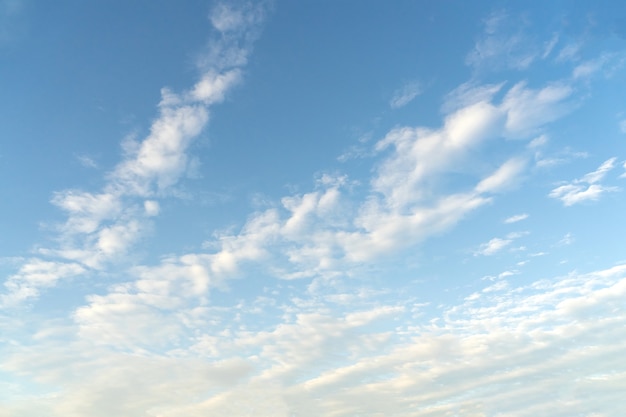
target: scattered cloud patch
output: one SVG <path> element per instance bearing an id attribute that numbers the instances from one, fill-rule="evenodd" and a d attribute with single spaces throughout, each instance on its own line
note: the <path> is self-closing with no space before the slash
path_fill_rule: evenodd
<path id="1" fill-rule="evenodd" d="M 98 165 L 94 159 L 88 156 L 83 154 L 78 154 L 80 155 L 76 155 L 76 157 L 78 161 L 83 167 L 88 168 L 92 168 L 97 169 Z"/>
<path id="2" fill-rule="evenodd" d="M 575 239 L 572 234 L 573 233 L 567 233 L 558 243 L 557 245 L 560 246 L 567 245 L 571 245 L 573 242 L 574 244 Z"/>
<path id="3" fill-rule="evenodd" d="M 543 134 L 539 136 L 530 141 L 529 145 L 527 146 L 531 149 L 535 149 L 540 148 L 544 146 L 548 143 L 549 139 L 547 135 Z"/>
<path id="4" fill-rule="evenodd" d="M 153 200 L 146 200 L 144 203 L 144 208 L 147 216 L 151 216 L 150 217 L 158 215 L 160 211 L 160 206 L 158 202 Z"/>
<path id="5" fill-rule="evenodd" d="M 47 288 L 55 286 L 59 280 L 78 276 L 87 272 L 86 268 L 77 263 L 49 261 L 37 258 L 32 258 L 22 265 L 17 273 L 9 277 L 4 284 L 9 293 L 0 295 L 0 299 L 3 306 L 7 307 L 11 307 L 31 298 L 39 296 L 40 288 Z"/>
<path id="6" fill-rule="evenodd" d="M 557 82 L 551 83 L 540 89 L 529 89 L 523 81 L 512 87 L 507 93 L 502 104 L 503 109 L 507 111 L 506 128 L 511 137 L 523 137 L 532 135 L 542 126 L 557 119 L 570 112 L 575 104 L 568 100 L 574 92 L 574 88 L 566 82 Z"/>
<path id="7" fill-rule="evenodd" d="M 512 243 L 512 239 L 493 238 L 489 242 L 485 243 L 480 246 L 479 250 L 474 253 L 475 256 L 481 255 L 486 256 L 490 256 L 500 251 Z"/>
<path id="8" fill-rule="evenodd" d="M 520 178 L 520 175 L 526 167 L 526 162 L 523 158 L 515 157 L 502 164 L 494 173 L 480 181 L 476 188 L 477 191 L 482 193 L 487 192 L 493 193 L 496 192 L 500 192 L 509 188 Z"/>
<path id="9" fill-rule="evenodd" d="M 529 38 L 528 19 L 495 12 L 484 23 L 484 31 L 474 51 L 472 81 L 461 84 L 444 98 L 439 121 L 418 119 L 361 137 L 353 156 L 372 155 L 372 164 L 356 174 L 321 168 L 308 189 L 300 185 L 277 197 L 259 192 L 248 216 L 215 231 L 202 245 L 191 243 L 175 252 L 140 259 L 136 242 L 161 223 L 157 216 L 176 207 L 163 201 L 178 194 L 194 164 L 193 143 L 206 128 L 214 105 L 224 101 L 244 77 L 244 70 L 263 12 L 251 3 L 219 3 L 209 17 L 217 35 L 210 42 L 198 81 L 179 93 L 164 88 L 149 134 L 125 140 L 122 160 L 105 176 L 103 187 L 91 192 L 73 189 L 53 193 L 52 204 L 63 212 L 65 221 L 53 228 L 53 243 L 33 249 L 35 255 L 14 260 L 0 296 L 0 417 L 207 416 L 374 416 L 419 417 L 453 415 L 523 417 L 548 414 L 555 417 L 618 415 L 626 382 L 622 357 L 626 347 L 626 264 L 584 273 L 586 262 L 569 271 L 549 259 L 532 259 L 548 253 L 531 252 L 517 243 L 531 232 L 518 231 L 474 242 L 471 254 L 493 258 L 453 259 L 467 235 L 457 241 L 454 228 L 477 211 L 497 224 L 470 225 L 468 234 L 528 219 L 522 207 L 538 217 L 553 246 L 572 244 L 577 222 L 571 220 L 572 233 L 554 233 L 552 212 L 535 205 L 534 193 L 507 197 L 507 191 L 535 173 L 528 168 L 533 152 L 540 167 L 549 137 L 552 145 L 568 140 L 561 125 L 549 125 L 574 109 L 582 95 L 570 67 L 562 70 L 562 79 L 546 80 L 529 71 L 528 82 L 481 80 L 481 68 L 525 69 L 536 60 L 554 56 L 562 45 L 557 34 L 545 43 Z M 607 160 L 596 170 L 551 191 L 566 205 L 586 200 L 591 187 L 600 187 L 617 163 L 618 157 Z M 180 219 L 167 227 L 192 227 L 212 216 L 204 206 L 199 218 Z M 454 236 L 422 248 L 426 241 L 445 232 Z M 414 255 L 423 249 L 434 254 L 434 262 Z M 398 90 L 398 108 L 412 99 Z M 534 242 L 523 240 L 531 249 L 538 247 L 545 234 Z M 568 148 L 556 157 L 571 158 Z M 486 264 L 490 275 L 476 269 Z"/>
<path id="10" fill-rule="evenodd" d="M 466 107 L 479 102 L 488 102 L 492 101 L 495 95 L 503 88 L 505 83 L 481 85 L 471 81 L 462 84 L 447 94 L 444 98 L 442 106 L 442 111 L 447 114 L 451 113 L 460 108 Z"/>
<path id="11" fill-rule="evenodd" d="M 536 44 L 535 40 L 529 35 L 528 24 L 524 19 L 516 18 L 503 11 L 492 13 L 484 22 L 484 32 L 475 44 L 473 49 L 466 57 L 466 64 L 476 68 L 491 70 L 504 68 L 508 69 L 523 70 L 528 68 L 543 52 L 544 56 L 546 48 Z"/>
<path id="12" fill-rule="evenodd" d="M 480 245 L 479 249 L 474 252 L 474 256 L 490 256 L 495 254 L 507 247 L 515 240 L 528 234 L 527 232 L 514 232 L 507 234 L 506 238 L 493 238 L 487 242 Z"/>
<path id="13" fill-rule="evenodd" d="M 602 53 L 599 57 L 585 61 L 575 67 L 572 73 L 572 77 L 575 79 L 580 78 L 582 79 L 591 77 L 598 73 L 602 73 L 606 77 L 611 77 L 619 68 L 623 67 L 626 58 L 623 53 Z"/>
<path id="14" fill-rule="evenodd" d="M 610 171 L 615 167 L 616 158 L 610 158 L 600 165 L 598 169 L 585 175 L 581 178 L 572 181 L 559 186 L 555 188 L 549 193 L 549 197 L 555 198 L 561 200 L 565 206 L 571 206 L 586 201 L 597 201 L 604 193 L 618 191 L 618 187 L 609 186 L 605 186 L 599 183 L 605 176 Z"/>
<path id="15" fill-rule="evenodd" d="M 415 99 L 419 95 L 422 93 L 422 88 L 420 83 L 414 81 L 406 84 L 402 88 L 395 91 L 392 98 L 389 103 L 391 108 L 395 109 L 403 107 Z"/>
<path id="16" fill-rule="evenodd" d="M 505 219 L 504 222 L 505 223 L 507 224 L 514 223 L 527 219 L 529 216 L 529 215 L 525 213 L 521 213 L 523 214 L 514 215 Z"/>
<path id="17" fill-rule="evenodd" d="M 445 307 L 436 320 L 421 321 L 405 316 L 414 307 L 410 299 L 377 306 L 355 305 L 345 311 L 332 311 L 324 300 L 303 294 L 275 314 L 275 323 L 259 329 L 240 327 L 225 319 L 248 309 L 245 305 L 220 310 L 200 309 L 177 322 L 194 335 L 167 355 L 139 350 L 128 353 L 109 338 L 125 330 L 130 338 L 135 325 L 151 326 L 155 335 L 181 331 L 150 321 L 159 318 L 130 306 L 119 310 L 101 310 L 99 314 L 127 315 L 126 320 L 108 320 L 98 333 L 78 332 L 72 341 L 49 337 L 36 339 L 36 349 L 8 349 L 3 356 L 3 371 L 38 378 L 55 388 L 55 395 L 36 402 L 45 415 L 85 416 L 134 415 L 157 409 L 162 416 L 247 415 L 250 409 L 263 416 L 302 416 L 405 415 L 424 416 L 462 412 L 500 413 L 520 417 L 532 412 L 564 417 L 577 413 L 619 415 L 620 394 L 626 387 L 626 380 L 619 371 L 626 339 L 621 330 L 626 323 L 626 315 L 622 301 L 626 293 L 626 266 L 618 265 L 613 268 L 518 286 L 505 281 L 517 271 L 506 271 L 498 281 L 455 305 Z M 78 325 L 98 330 L 97 315 L 77 313 Z M 21 404 L 10 400 L 7 410 L 13 410 Z M 93 345 L 89 338 L 97 335 L 102 344 Z M 576 379 L 572 377 L 568 370 L 576 368 Z M 148 329 L 136 328 L 143 335 Z"/>
<path id="18" fill-rule="evenodd" d="M 580 53 L 582 46 L 583 46 L 581 42 L 573 42 L 569 43 L 561 48 L 556 58 L 556 62 L 572 61 L 577 61 L 580 57 Z"/>
<path id="19" fill-rule="evenodd" d="M 558 33 L 555 33 L 550 40 L 545 42 L 544 45 L 544 50 L 542 55 L 541 58 L 544 59 L 548 58 L 552 52 L 559 41 L 559 37 Z"/>

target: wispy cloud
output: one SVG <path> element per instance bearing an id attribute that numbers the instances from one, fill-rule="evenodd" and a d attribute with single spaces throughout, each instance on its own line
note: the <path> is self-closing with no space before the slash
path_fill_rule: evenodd
<path id="1" fill-rule="evenodd" d="M 495 254 L 499 252 L 510 245 L 514 240 L 520 238 L 528 233 L 522 232 L 514 232 L 509 234 L 504 238 L 493 238 L 487 242 L 480 245 L 479 249 L 474 252 L 474 256 L 490 256 Z"/>
<path id="2" fill-rule="evenodd" d="M 504 163 L 493 173 L 479 182 L 476 187 L 476 191 L 483 193 L 488 192 L 499 192 L 507 189 L 520 179 L 521 174 L 527 165 L 525 159 L 518 157 L 514 157 Z"/>
<path id="3" fill-rule="evenodd" d="M 414 81 L 404 85 L 402 88 L 395 91 L 389 103 L 391 108 L 395 109 L 403 107 L 409 103 L 422 93 L 422 88 L 420 83 Z"/>
<path id="4" fill-rule="evenodd" d="M 504 83 L 494 84 L 488 84 L 484 85 L 473 82 L 466 82 L 457 87 L 445 96 L 442 107 L 442 111 L 447 114 L 464 107 L 480 102 L 489 102 L 493 100 L 494 95 L 501 91 L 504 86 Z"/>
<path id="5" fill-rule="evenodd" d="M 545 42 L 544 45 L 544 50 L 541 58 L 544 59 L 548 58 L 552 52 L 559 41 L 559 36 L 558 34 L 554 34 L 550 40 Z"/>
<path id="6" fill-rule="evenodd" d="M 546 48 L 536 44 L 534 40 L 528 33 L 527 22 L 515 18 L 502 10 L 491 14 L 484 22 L 484 31 L 475 44 L 474 49 L 466 56 L 466 63 L 476 68 L 489 69 L 510 68 L 520 70 L 528 68 L 541 54 L 545 54 Z"/>
<path id="7" fill-rule="evenodd" d="M 549 197 L 555 198 L 561 200 L 566 207 L 586 201 L 593 201 L 597 200 L 604 194 L 608 192 L 618 191 L 619 189 L 613 186 L 606 186 L 599 183 L 604 178 L 606 174 L 614 168 L 617 158 L 610 158 L 600 165 L 598 169 L 585 175 L 581 178 L 566 183 L 555 188 L 549 193 Z"/>
<path id="8" fill-rule="evenodd" d="M 98 165 L 94 159 L 87 155 L 83 154 L 77 154 L 76 157 L 78 161 L 83 167 L 90 168 L 98 168 Z"/>
<path id="9" fill-rule="evenodd" d="M 576 79 L 579 78 L 583 79 L 585 78 L 589 78 L 599 73 L 604 75 L 606 77 L 611 77 L 619 68 L 623 67 L 626 60 L 626 58 L 623 52 L 617 53 L 614 52 L 610 53 L 604 53 L 597 57 L 583 62 L 574 68 L 571 76 Z"/>
<path id="10" fill-rule="evenodd" d="M 474 255 L 476 256 L 480 255 L 489 256 L 494 254 L 500 251 L 512 243 L 511 239 L 494 238 L 480 246 L 479 250 L 476 251 Z"/>
<path id="11" fill-rule="evenodd" d="M 514 215 L 505 219 L 504 222 L 505 223 L 509 224 L 511 223 L 515 223 L 526 219 L 530 216 L 526 213 L 521 213 L 523 214 Z"/>
<path id="12" fill-rule="evenodd" d="M 566 61 L 575 61 L 579 59 L 579 54 L 581 49 L 583 45 L 582 42 L 571 42 L 562 47 L 559 52 L 555 60 L 561 62 Z"/>
<path id="13" fill-rule="evenodd" d="M 533 89 L 527 88 L 525 83 L 521 82 L 513 86 L 507 93 L 502 104 L 507 113 L 506 127 L 512 137 L 534 135 L 538 128 L 561 117 L 573 110 L 575 103 L 569 100 L 574 92 L 574 86 L 565 81 L 551 83 L 540 89 Z"/>

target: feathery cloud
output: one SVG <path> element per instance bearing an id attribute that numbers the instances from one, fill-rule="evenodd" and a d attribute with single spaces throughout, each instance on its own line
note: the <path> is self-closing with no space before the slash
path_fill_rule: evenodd
<path id="1" fill-rule="evenodd" d="M 530 216 L 529 215 L 525 213 L 521 213 L 523 214 L 514 215 L 505 219 L 504 222 L 505 223 L 509 224 L 511 223 L 515 223 L 526 219 Z"/>
<path id="2" fill-rule="evenodd" d="M 549 193 L 549 197 L 555 198 L 561 200 L 566 207 L 586 201 L 597 201 L 604 193 L 618 191 L 618 187 L 609 186 L 605 186 L 599 183 L 605 176 L 610 171 L 614 168 L 617 158 L 610 158 L 601 164 L 598 169 L 585 175 L 581 178 L 572 181 L 559 186 L 555 188 Z"/>
<path id="3" fill-rule="evenodd" d="M 422 93 L 422 88 L 419 82 L 410 82 L 403 86 L 402 88 L 395 91 L 391 100 L 390 101 L 390 107 L 394 109 L 401 108 L 409 103 Z"/>

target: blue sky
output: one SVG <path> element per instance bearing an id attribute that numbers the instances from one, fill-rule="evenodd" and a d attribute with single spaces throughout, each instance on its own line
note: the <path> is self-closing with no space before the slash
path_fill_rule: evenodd
<path id="1" fill-rule="evenodd" d="M 0 184 L 3 194 L 0 225 L 0 417 L 78 416 L 399 416 L 618 416 L 625 388 L 626 258 L 623 251 L 626 174 L 626 11 L 619 1 L 475 2 L 277 1 L 273 2 L 63 1 L 0 0 Z"/>

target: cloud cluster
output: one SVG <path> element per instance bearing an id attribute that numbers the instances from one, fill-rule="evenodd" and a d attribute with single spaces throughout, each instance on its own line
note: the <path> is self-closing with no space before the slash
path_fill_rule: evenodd
<path id="1" fill-rule="evenodd" d="M 503 280 L 467 298 L 466 302 L 447 307 L 430 321 L 406 315 L 417 306 L 409 299 L 397 299 L 394 304 L 381 304 L 369 295 L 342 311 L 312 294 L 299 294 L 275 313 L 265 309 L 248 310 L 255 318 L 273 316 L 272 324 L 255 330 L 246 328 L 246 318 L 237 326 L 229 320 L 208 333 L 204 322 L 198 322 L 188 344 L 160 355 L 145 351 L 125 352 L 94 344 L 94 336 L 77 333 L 69 344 L 48 334 L 35 339 L 35 349 L 15 346 L 4 350 L 3 370 L 34 378 L 43 387 L 59 387 L 36 403 L 47 415 L 80 416 L 130 415 L 169 416 L 233 415 L 302 416 L 333 415 L 338 417 L 356 415 L 426 416 L 451 414 L 490 415 L 501 413 L 516 417 L 535 415 L 569 416 L 574 413 L 614 415 L 620 412 L 618 398 L 626 383 L 621 366 L 626 339 L 620 330 L 626 323 L 626 312 L 621 301 L 626 294 L 626 265 L 618 265 L 612 268 L 517 286 Z M 12 417 L 28 416 L 33 402 L 18 396 L 4 405 Z M 214 311 L 205 316 L 232 316 L 246 313 L 246 306 L 238 306 L 219 314 Z M 128 329 L 146 336 L 148 329 Z M 112 319 L 112 325 L 124 325 Z"/>
<path id="2" fill-rule="evenodd" d="M 87 304 L 74 311 L 73 320 L 79 336 L 96 344 L 130 352 L 159 350 L 183 352 L 187 349 L 218 358 L 228 346 L 253 355 L 256 347 L 269 343 L 273 336 L 264 333 L 243 341 L 225 342 L 230 336 L 223 326 L 225 313 L 210 302 L 214 289 L 227 289 L 232 278 L 257 274 L 286 279 L 313 278 L 311 289 L 357 274 L 364 265 L 408 248 L 433 235 L 451 228 L 470 212 L 492 201 L 494 196 L 519 181 L 527 166 L 526 148 L 522 146 L 521 154 L 510 155 L 497 165 L 476 171 L 465 163 L 469 157 L 479 155 L 486 143 L 527 132 L 536 132 L 548 119 L 544 117 L 527 117 L 515 123 L 507 123 L 534 100 L 537 106 L 560 106 L 568 95 L 551 95 L 551 86 L 538 90 L 530 90 L 520 83 L 508 90 L 499 104 L 481 94 L 478 102 L 468 102 L 448 114 L 440 128 L 397 127 L 374 145 L 375 151 L 383 156 L 376 168 L 369 184 L 358 185 L 345 176 L 323 175 L 311 192 L 284 196 L 279 203 L 252 214 L 238 232 L 217 233 L 215 239 L 205 243 L 206 252 L 166 257 L 158 265 L 136 267 L 128 271 L 129 281 L 111 286 L 105 294 L 88 296 Z M 325 328 L 327 317 L 317 309 L 296 314 L 296 323 L 281 328 L 300 328 L 313 319 L 310 329 Z M 294 362 L 292 352 L 281 350 L 283 366 L 273 365 L 265 371 L 266 375 L 307 366 L 324 356 L 312 356 L 306 363 Z M 485 243 L 476 253 L 493 255 L 522 235 L 517 233 Z M 459 172 L 473 180 L 463 188 L 447 192 L 439 185 L 449 176 Z M 100 208 L 93 213 L 113 212 L 119 208 L 105 198 L 91 196 Z M 159 213 L 156 200 L 145 200 L 142 208 L 146 217 Z M 373 335 L 369 343 L 376 346 L 390 335 Z M 341 329 L 329 328 L 328 333 L 356 332 L 349 326 Z M 213 332 L 198 338 L 198 328 L 213 328 Z M 68 209 L 82 206 L 64 198 L 63 203 Z M 294 339 L 316 339 L 310 334 L 303 334 Z M 392 311 L 401 314 L 396 305 L 379 311 Z M 108 243 L 114 248 L 116 240 L 113 232 Z M 190 341 L 198 340 L 192 347 L 186 346 Z M 320 347 L 308 346 L 311 353 Z M 346 295 L 336 294 L 337 301 Z M 156 191 L 145 197 L 159 195 Z M 211 402 L 219 402 L 216 396 Z"/>
<path id="3" fill-rule="evenodd" d="M 492 201 L 494 195 L 502 192 L 519 182 L 529 162 L 525 151 L 512 155 L 488 171 L 476 171 L 468 162 L 469 155 L 480 155 L 487 143 L 508 138 L 529 138 L 571 108 L 566 104 L 574 90 L 573 86 L 562 83 L 550 83 L 543 88 L 533 90 L 522 83 L 514 84 L 497 103 L 492 97 L 501 87 L 475 86 L 470 88 L 480 93 L 473 93 L 465 87 L 461 107 L 452 107 L 439 130 L 420 127 L 400 127 L 392 129 L 385 137 L 374 144 L 374 151 L 383 156 L 378 164 L 367 188 L 358 190 L 365 195 L 356 205 L 352 188 L 344 177 L 324 184 L 320 183 L 315 191 L 283 198 L 280 205 L 252 215 L 239 234 L 224 235 L 209 245 L 221 248 L 213 256 L 214 262 L 230 261 L 232 272 L 238 262 L 254 259 L 250 256 L 236 254 L 239 248 L 250 254 L 250 248 L 262 247 L 264 264 L 273 266 L 271 273 L 288 278 L 307 277 L 338 273 L 363 262 L 371 262 L 385 255 L 398 252 L 453 226 L 470 212 Z M 448 177 L 460 173 L 474 179 L 474 184 L 455 192 L 442 191 L 441 185 Z M 261 257 L 260 250 L 252 250 L 257 256 Z"/>
<path id="4" fill-rule="evenodd" d="M 451 229 L 472 212 L 499 199 L 499 195 L 520 183 L 532 163 L 532 150 L 545 143 L 544 128 L 573 109 L 583 67 L 576 76 L 531 87 L 528 82 L 488 84 L 465 82 L 446 97 L 440 127 L 397 126 L 374 143 L 371 151 L 377 158 L 367 182 L 356 182 L 346 175 L 322 175 L 310 191 L 290 194 L 250 214 L 240 228 L 216 233 L 199 252 L 164 256 L 157 264 L 125 267 L 125 274 L 61 318 L 21 317 L 19 327 L 0 316 L 0 370 L 10 378 L 0 384 L 11 396 L 0 396 L 0 417 L 61 416 L 142 416 L 161 417 L 223 415 L 236 416 L 453 416 L 618 415 L 626 378 L 623 368 L 626 282 L 626 265 L 539 281 L 514 268 L 489 278 L 487 286 L 458 301 L 419 302 L 415 289 L 370 288 L 358 276 L 367 267 L 400 254 L 431 237 Z M 209 18 L 219 35 L 210 45 L 199 82 L 180 94 L 164 89 L 158 115 L 143 141 L 126 141 L 124 159 L 109 173 L 100 192 L 68 190 L 54 194 L 51 202 L 67 214 L 67 220 L 58 227 L 58 248 L 38 248 L 38 256 L 26 260 L 6 282 L 1 301 L 5 308 L 37 297 L 42 289 L 107 268 L 123 259 L 161 210 L 160 199 L 172 194 L 190 166 L 189 147 L 208 122 L 210 106 L 223 101 L 228 91 L 239 82 L 263 11 L 247 3 L 238 9 L 219 3 Z M 523 69 L 558 46 L 558 37 L 528 50 L 518 27 L 503 38 L 508 16 L 496 13 L 485 22 L 485 33 L 466 60 L 476 68 L 497 59 L 509 68 Z M 618 161 L 612 157 L 595 170 L 550 192 L 566 206 L 594 199 L 615 188 L 600 184 Z M 482 243 L 473 254 L 493 257 L 528 232 L 515 232 Z M 410 84 L 390 101 L 394 109 L 409 103 L 420 91 Z M 524 212 L 504 219 L 505 224 L 518 223 L 530 216 Z M 228 293 L 235 283 L 246 289 L 239 294 Z M 453 286 L 470 278 L 460 273 Z M 496 157 L 487 148 L 500 144 Z M 570 233 L 559 244 L 572 243 Z"/>
<path id="5" fill-rule="evenodd" d="M 381 156 L 369 184 L 356 185 L 345 176 L 323 175 L 313 191 L 283 197 L 279 203 L 251 215 L 239 231 L 217 233 L 215 239 L 205 243 L 207 252 L 170 256 L 157 265 L 138 267 L 128 272 L 132 281 L 111 288 L 108 294 L 90 297 L 75 317 L 84 328 L 104 326 L 121 310 L 120 320 L 136 315 L 165 323 L 183 306 L 205 308 L 211 288 L 226 288 L 228 280 L 242 275 L 251 268 L 274 277 L 286 279 L 309 278 L 324 280 L 356 273 L 361 266 L 401 252 L 429 237 L 451 228 L 472 211 L 493 201 L 494 196 L 519 182 L 529 163 L 525 148 L 486 169 L 476 170 L 467 160 L 481 154 L 488 143 L 511 137 L 531 139 L 545 124 L 562 115 L 574 87 L 561 82 L 533 90 L 522 83 L 512 85 L 498 103 L 492 96 L 503 86 L 464 86 L 460 105 L 452 106 L 439 130 L 416 127 L 397 127 L 374 144 L 374 151 Z M 111 186 L 151 199 L 134 209 L 142 214 L 131 216 L 127 224 L 100 226 L 100 219 L 114 214 L 121 219 L 119 201 L 104 195 L 67 193 L 58 198 L 57 204 L 75 214 L 70 220 L 96 236 L 93 242 L 100 257 L 122 253 L 141 227 L 138 218 L 145 219 L 158 214 L 158 203 L 153 199 L 173 184 L 173 179 L 179 178 L 185 154 L 178 151 L 197 129 L 197 117 L 181 97 L 165 93 L 162 105 L 175 106 L 174 114 L 166 116 L 164 125 L 177 127 L 166 134 L 152 134 L 113 173 Z M 211 88 L 206 87 L 206 76 L 188 94 L 199 100 L 220 100 L 231 73 L 219 77 L 209 75 Z M 506 239 L 496 238 L 482 246 L 476 254 L 493 255 L 520 236 L 509 235 Z M 473 181 L 468 186 L 450 192 L 440 186 L 449 177 L 460 173 Z M 79 251 L 72 260 L 93 268 L 99 266 L 100 258 L 87 262 Z M 172 334 L 183 335 L 187 330 L 171 318 Z M 130 326 L 128 332 L 111 336 L 107 340 L 124 340 L 136 331 Z M 167 337 L 154 334 L 151 342 L 169 344 Z"/>
<path id="6" fill-rule="evenodd" d="M 241 80 L 241 65 L 245 64 L 258 25 L 262 18 L 262 9 L 258 7 L 233 8 L 225 5 L 218 5 L 210 16 L 211 22 L 220 35 L 210 43 L 210 53 L 217 58 L 209 65 L 205 65 L 199 81 L 187 91 L 177 94 L 167 89 L 162 89 L 162 99 L 158 107 L 159 114 L 152 123 L 148 136 L 140 141 L 127 140 L 124 145 L 126 152 L 123 159 L 107 176 L 107 182 L 98 194 L 74 189 L 55 193 L 52 203 L 67 213 L 67 221 L 59 226 L 58 247 L 37 249 L 42 257 L 34 257 L 5 283 L 9 293 L 2 295 L 2 304 L 12 304 L 38 295 L 41 281 L 38 277 L 43 274 L 53 277 L 47 282 L 55 282 L 69 274 L 59 272 L 71 270 L 77 272 L 70 275 L 87 274 L 90 270 L 102 270 L 108 262 L 114 262 L 128 255 L 129 250 L 149 226 L 149 219 L 159 214 L 157 198 L 170 195 L 190 167 L 189 146 L 208 123 L 210 106 L 223 101 L 226 93 Z"/>

